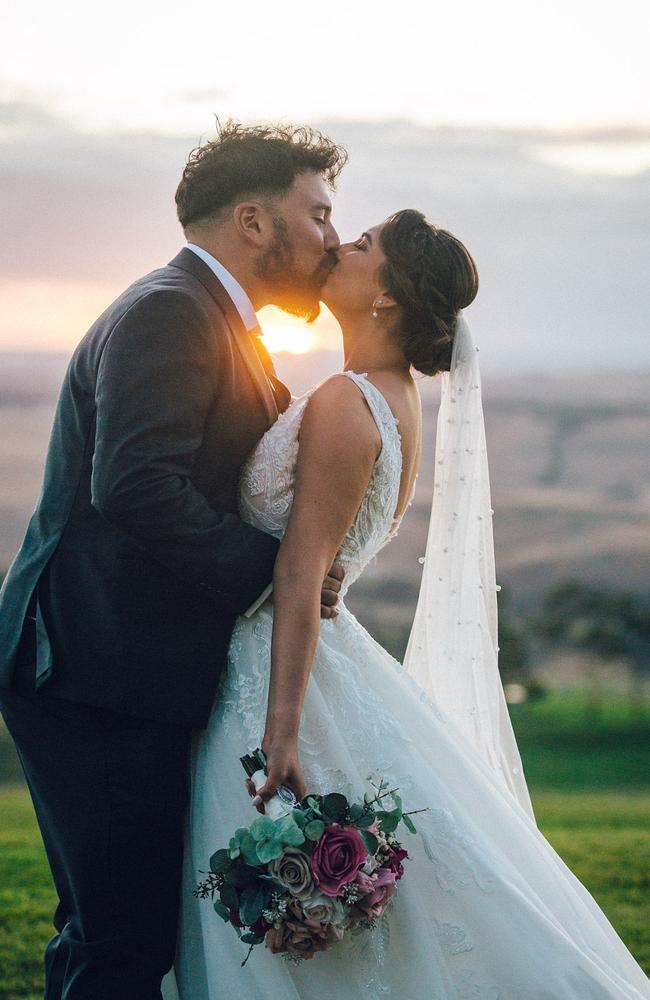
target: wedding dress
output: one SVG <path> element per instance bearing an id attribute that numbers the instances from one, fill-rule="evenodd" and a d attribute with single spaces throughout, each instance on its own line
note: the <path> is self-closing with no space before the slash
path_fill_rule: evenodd
<path id="1" fill-rule="evenodd" d="M 192 753 L 192 792 L 187 824 L 179 939 L 175 968 L 162 983 L 164 1000 L 223 1000 L 234 995 L 249 1000 L 572 1000 L 637 1000 L 650 997 L 650 983 L 595 901 L 538 830 L 532 818 L 456 726 L 394 658 L 373 639 L 345 606 L 345 593 L 376 554 L 396 533 L 400 522 L 393 520 L 400 485 L 401 445 L 398 424 L 383 395 L 366 376 L 345 371 L 363 394 L 382 437 L 382 448 L 362 504 L 341 548 L 346 572 L 337 619 L 323 621 L 304 702 L 298 748 L 307 788 L 316 793 L 339 791 L 354 799 L 362 798 L 369 774 L 383 776 L 399 789 L 406 809 L 430 809 L 414 817 L 417 834 L 398 833 L 411 858 L 392 903 L 373 931 L 345 938 L 329 951 L 296 965 L 258 945 L 242 969 L 247 948 L 213 911 L 210 901 L 196 899 L 192 892 L 215 849 L 226 846 L 236 827 L 249 826 L 256 816 L 245 788 L 239 756 L 262 743 L 271 657 L 272 605 L 270 599 L 250 618 L 239 618 L 233 632 L 228 661 L 207 729 L 196 735 Z M 242 518 L 280 538 L 289 519 L 300 422 L 312 390 L 294 401 L 258 443 L 242 471 L 240 498 Z"/>

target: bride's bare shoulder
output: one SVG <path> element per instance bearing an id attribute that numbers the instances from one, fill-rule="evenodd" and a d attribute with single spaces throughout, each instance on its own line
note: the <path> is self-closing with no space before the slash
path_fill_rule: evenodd
<path id="1" fill-rule="evenodd" d="M 336 373 L 322 382 L 311 394 L 306 407 L 300 431 L 300 438 L 315 434 L 326 440 L 332 437 L 351 437 L 356 439 L 358 444 L 373 448 L 377 455 L 381 449 L 381 435 L 373 418 L 363 392 L 352 378 L 342 373 Z"/>

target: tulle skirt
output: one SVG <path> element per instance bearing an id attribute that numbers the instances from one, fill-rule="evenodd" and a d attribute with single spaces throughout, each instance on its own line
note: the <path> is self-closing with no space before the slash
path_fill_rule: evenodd
<path id="1" fill-rule="evenodd" d="M 430 808 L 414 818 L 417 834 L 399 833 L 410 858 L 394 899 L 374 930 L 345 938 L 329 951 L 296 965 L 258 945 L 242 969 L 241 963 L 248 950 L 205 900 L 196 899 L 191 891 L 207 869 L 210 855 L 228 842 L 236 827 L 249 825 L 257 817 L 246 791 L 239 756 L 260 744 L 263 735 L 270 664 L 272 605 L 268 602 L 251 619 L 239 618 L 233 634 L 228 664 L 207 729 L 196 735 L 192 753 L 192 790 L 187 822 L 180 928 L 175 967 L 162 984 L 164 1000 L 223 1000 L 234 995 L 250 1000 L 590 1000 L 637 1000 L 650 997 L 650 982 L 586 888 L 575 877 L 528 816 L 456 728 L 342 604 L 339 618 L 324 622 L 306 694 L 298 747 L 309 790 L 318 793 L 338 791 L 358 800 L 368 788 L 369 775 L 382 776 L 399 788 L 406 809 Z"/>

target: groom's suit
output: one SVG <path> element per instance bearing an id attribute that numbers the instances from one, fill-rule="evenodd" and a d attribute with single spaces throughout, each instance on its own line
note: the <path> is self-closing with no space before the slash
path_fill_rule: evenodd
<path id="1" fill-rule="evenodd" d="M 34 632 L 37 656 L 36 685 L 46 684 L 50 694 L 158 720 L 199 727 L 206 724 L 236 613 L 242 613 L 270 581 L 278 542 L 236 518 L 238 473 L 245 457 L 277 416 L 277 404 L 251 335 L 212 270 L 186 247 L 170 264 L 136 281 L 103 313 L 76 349 L 65 377 L 55 417 L 41 496 L 0 597 L 0 687 L 10 687 L 23 623 Z M 288 393 L 278 382 L 284 408 Z"/>
<path id="2" fill-rule="evenodd" d="M 290 401 L 288 390 L 278 381 L 267 356 L 208 263 L 186 247 L 169 264 L 134 282 L 96 321 L 74 352 L 60 393 L 39 501 L 0 595 L 0 704 L 17 746 L 33 798 L 60 900 L 54 924 L 59 932 L 46 951 L 46 1000 L 144 1000 L 160 996 L 158 982 L 173 960 L 190 729 L 206 725 L 235 620 L 270 583 L 278 542 L 237 517 L 237 478 L 247 454 Z"/>

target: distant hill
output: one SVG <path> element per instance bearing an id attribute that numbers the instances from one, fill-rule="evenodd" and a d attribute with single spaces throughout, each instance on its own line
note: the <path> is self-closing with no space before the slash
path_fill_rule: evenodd
<path id="1" fill-rule="evenodd" d="M 557 580 L 569 576 L 617 588 L 648 592 L 650 576 L 650 373 L 590 374 L 519 372 L 512 374 L 483 374 L 482 383 L 492 489 L 497 575 L 515 613 L 532 613 L 545 589 Z M 66 355 L 0 354 L 0 566 L 7 566 L 15 552 L 40 489 L 43 463 L 56 397 L 67 360 Z M 424 552 L 432 492 L 436 414 L 439 401 L 440 380 L 421 379 L 425 427 L 423 459 L 415 500 L 403 523 L 398 540 L 388 547 L 350 594 L 349 603 L 372 630 L 385 636 L 387 628 L 395 633 L 398 646 L 414 610 L 420 574 L 418 558 Z M 341 366 L 337 353 L 323 352 L 315 355 L 278 355 L 277 370 L 297 395 Z"/>

